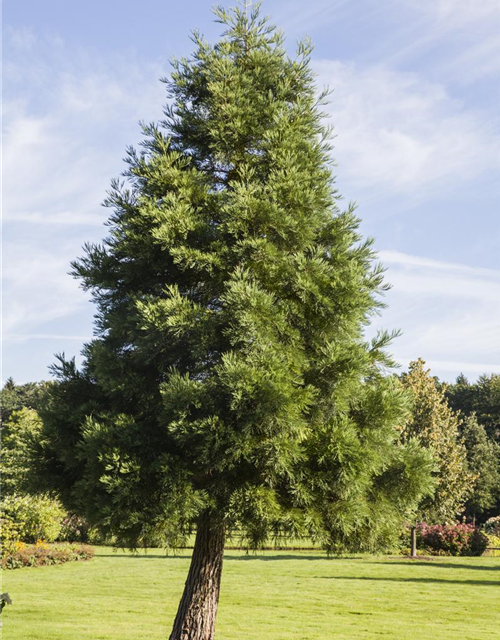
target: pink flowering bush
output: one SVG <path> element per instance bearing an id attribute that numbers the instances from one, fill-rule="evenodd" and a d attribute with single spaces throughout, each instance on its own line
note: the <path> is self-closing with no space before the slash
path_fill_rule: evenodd
<path id="1" fill-rule="evenodd" d="M 453 524 L 437 525 L 429 525 L 424 522 L 417 525 L 417 543 L 420 548 L 425 548 L 430 554 L 460 556 L 480 556 L 485 550 L 488 545 L 488 537 L 474 525 L 457 523 Z"/>

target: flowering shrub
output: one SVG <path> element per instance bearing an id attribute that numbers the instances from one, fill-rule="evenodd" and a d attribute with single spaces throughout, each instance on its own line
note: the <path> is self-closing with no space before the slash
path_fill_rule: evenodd
<path id="1" fill-rule="evenodd" d="M 424 547 L 430 553 L 441 555 L 464 556 L 480 556 L 485 550 L 488 545 L 488 537 L 474 525 L 466 524 L 429 525 L 425 522 L 417 525 L 417 542 L 420 547 Z"/>
<path id="2" fill-rule="evenodd" d="M 61 564 L 65 562 L 81 560 L 88 560 L 94 556 L 94 552 L 93 548 L 87 545 L 61 544 L 49 544 L 40 540 L 34 544 L 28 545 L 22 542 L 18 542 L 9 554 L 5 550 L 1 559 L 1 567 L 4 569 L 13 569 L 28 566 L 37 566 Z"/>
<path id="3" fill-rule="evenodd" d="M 488 535 L 492 535 L 500 538 L 500 514 L 499 516 L 493 517 L 488 519 L 483 526 L 484 531 Z"/>
<path id="4" fill-rule="evenodd" d="M 71 542 L 87 542 L 88 540 L 89 526 L 86 520 L 75 514 L 67 514 L 62 523 L 61 531 L 58 536 L 60 540 Z"/>

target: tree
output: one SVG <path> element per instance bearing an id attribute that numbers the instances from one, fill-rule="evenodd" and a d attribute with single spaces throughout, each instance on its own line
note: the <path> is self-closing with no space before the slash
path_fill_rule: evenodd
<path id="1" fill-rule="evenodd" d="M 445 393 L 449 403 L 454 411 L 459 411 L 467 417 L 474 413 L 479 423 L 483 425 L 489 438 L 500 444 L 500 374 L 480 375 L 476 383 L 470 383 L 465 376 L 461 375 L 457 377 L 455 384 L 447 385 Z"/>
<path id="2" fill-rule="evenodd" d="M 475 477 L 472 493 L 468 498 L 465 506 L 467 516 L 475 522 L 478 517 L 484 521 L 490 516 L 489 510 L 500 503 L 500 446 L 487 436 L 486 430 L 477 420 L 476 416 L 472 414 L 466 418 L 461 428 L 462 435 L 467 454 L 468 469 Z"/>
<path id="3" fill-rule="evenodd" d="M 411 394 L 413 401 L 413 410 L 410 418 L 404 425 L 402 431 L 403 442 L 409 438 L 417 438 L 420 443 L 432 453 L 436 464 L 434 472 L 436 483 L 434 494 L 425 498 L 420 507 L 420 518 L 435 522 L 442 522 L 452 520 L 463 510 L 466 499 L 472 491 L 475 479 L 473 473 L 468 470 L 467 463 L 466 449 L 460 434 L 460 418 L 448 405 L 444 391 L 425 368 L 425 362 L 419 359 L 410 363 L 408 372 L 401 377 L 403 385 Z"/>
<path id="4" fill-rule="evenodd" d="M 394 379 L 381 374 L 392 363 L 384 350 L 391 338 L 385 332 L 368 344 L 363 338 L 364 327 L 381 306 L 379 295 L 386 287 L 369 241 L 361 241 L 352 206 L 341 212 L 331 173 L 330 149 L 309 63 L 310 45 L 301 43 L 294 61 L 285 53 L 282 36 L 254 8 L 215 11 L 226 32 L 214 47 L 195 34 L 193 58 L 177 61 L 167 85 L 170 99 L 164 123 L 144 126 L 143 151 L 128 149 L 128 185 L 115 180 L 106 203 L 113 211 L 109 220 L 110 233 L 102 245 L 86 245 L 86 255 L 74 264 L 74 273 L 92 293 L 98 309 L 95 339 L 85 347 L 82 370 L 62 356 L 54 371 L 58 377 L 43 413 L 47 474 L 58 484 L 67 505 L 116 537 L 118 545 L 134 546 L 160 539 L 173 546 L 195 525 L 196 539 L 189 573 L 171 636 L 171 640 L 213 639 L 225 539 L 236 529 L 255 547 L 272 534 L 312 535 L 332 551 L 352 543 L 361 548 L 388 539 L 428 488 L 429 456 L 413 442 L 399 444 L 397 426 L 406 410 L 406 397 Z"/>
<path id="5" fill-rule="evenodd" d="M 42 381 L 40 382 L 30 382 L 20 385 L 15 383 L 10 376 L 6 381 L 0 392 L 1 422 L 2 429 L 9 420 L 13 412 L 25 408 L 39 410 L 45 394 L 51 382 Z"/>
<path id="6" fill-rule="evenodd" d="M 9 495 L 15 493 L 26 493 L 34 489 L 34 471 L 36 467 L 35 454 L 42 432 L 42 422 L 36 410 L 25 407 L 11 413 L 9 421 L 5 424 L 2 430 L 2 463 L 1 467 L 2 479 L 2 495 Z"/>

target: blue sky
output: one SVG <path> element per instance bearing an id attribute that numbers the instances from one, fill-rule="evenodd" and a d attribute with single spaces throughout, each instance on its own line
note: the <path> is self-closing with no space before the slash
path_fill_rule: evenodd
<path id="1" fill-rule="evenodd" d="M 500 372 L 500 4 L 494 0 L 264 0 L 263 11 L 285 31 L 291 54 L 297 39 L 309 34 L 315 45 L 313 60 L 320 88 L 326 85 L 334 90 L 329 110 L 336 133 L 334 154 L 337 164 L 337 184 L 346 201 L 356 200 L 364 234 L 373 236 L 393 287 L 386 297 L 388 307 L 369 330 L 400 328 L 404 334 L 394 342 L 392 352 L 404 368 L 411 359 L 424 358 L 436 376 L 451 381 L 462 371 L 472 380 L 482 373 Z M 129 1 L 5 0 L 3 10 L 3 278 L 3 379 L 12 375 L 17 382 L 46 379 L 55 352 L 78 356 L 83 342 L 92 336 L 93 307 L 77 282 L 67 275 L 70 260 L 80 255 L 83 242 L 103 239 L 107 211 L 100 206 L 111 178 L 122 173 L 125 146 L 140 141 L 138 121 L 159 119 L 166 94 L 159 78 L 169 74 L 169 58 L 191 53 L 190 30 L 197 28 L 213 41 L 221 28 L 212 21 L 211 2 L 197 0 L 181 3 L 158 0 Z"/>

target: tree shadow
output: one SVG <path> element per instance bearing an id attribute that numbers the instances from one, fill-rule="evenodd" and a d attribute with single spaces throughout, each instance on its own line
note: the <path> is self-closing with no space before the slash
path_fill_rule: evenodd
<path id="1" fill-rule="evenodd" d="M 496 571 L 500 572 L 500 563 L 498 566 L 465 564 L 457 563 L 452 562 L 448 563 L 431 559 L 424 561 L 415 560 L 408 558 L 405 562 L 405 560 L 385 562 L 372 562 L 369 564 L 385 565 L 383 566 L 391 565 L 395 565 L 410 566 L 408 565 L 427 567 L 433 567 L 451 569 L 478 570 L 481 571 Z"/>
<path id="2" fill-rule="evenodd" d="M 96 554 L 95 557 L 98 558 L 116 558 L 141 559 L 173 559 L 190 560 L 191 556 L 189 555 L 160 554 L 130 553 L 124 552 L 116 552 L 118 553 L 102 554 Z"/>
<path id="3" fill-rule="evenodd" d="M 334 557 L 329 558 L 325 555 L 304 555 L 295 554 L 271 555 L 261 555 L 263 554 L 249 552 L 247 555 L 224 555 L 224 560 L 249 561 L 255 560 L 264 561 L 277 561 L 296 560 L 294 561 L 303 560 L 311 561 L 318 560 L 334 560 Z M 351 558 L 343 558 L 346 559 L 353 559 Z"/>
<path id="4" fill-rule="evenodd" d="M 361 576 L 357 577 L 353 576 L 340 576 L 314 576 L 318 579 L 331 580 L 364 581 L 383 582 L 410 583 L 425 584 L 455 585 L 491 586 L 497 588 L 500 584 L 500 582 L 495 580 L 465 580 L 429 578 L 384 577 L 379 577 Z"/>
<path id="5" fill-rule="evenodd" d="M 240 555 L 228 554 L 224 554 L 224 560 L 247 561 L 251 561 L 260 560 L 258 561 L 306 560 L 310 561 L 317 560 L 327 560 L 331 561 L 340 560 L 355 560 L 360 558 L 344 556 L 340 557 L 328 556 L 324 554 L 312 555 L 286 554 L 265 555 L 249 552 L 248 554 Z M 173 559 L 190 560 L 191 555 L 163 554 L 154 553 L 152 554 L 119 552 L 114 553 L 102 554 L 96 554 L 96 557 L 103 558 L 109 558 L 124 557 L 132 559 Z"/>

